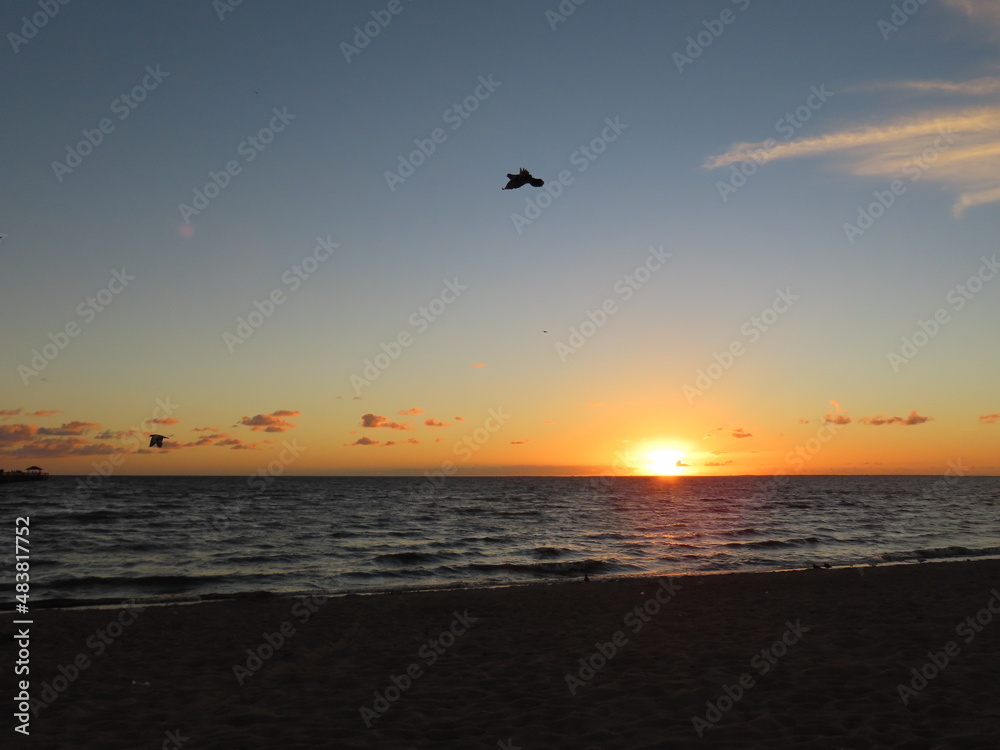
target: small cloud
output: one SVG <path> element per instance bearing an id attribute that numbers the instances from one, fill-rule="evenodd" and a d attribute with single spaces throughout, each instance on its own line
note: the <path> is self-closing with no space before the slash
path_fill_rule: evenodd
<path id="1" fill-rule="evenodd" d="M 837 401 L 831 400 L 829 403 L 835 408 L 835 412 L 830 412 L 824 415 L 824 423 L 829 424 L 843 425 L 850 424 L 852 420 L 845 412 Z"/>
<path id="2" fill-rule="evenodd" d="M 474 368 L 485 368 L 487 365 L 484 363 L 475 363 L 471 365 Z"/>
<path id="3" fill-rule="evenodd" d="M 222 447 L 234 450 L 260 450 L 260 443 L 246 443 L 240 438 L 231 436 L 225 433 L 215 432 L 210 434 L 200 436 L 195 441 L 181 442 L 173 440 L 164 443 L 164 448 L 155 451 L 141 450 L 135 452 L 163 452 L 169 450 L 203 447 Z M 264 440 L 265 443 L 273 441 Z"/>
<path id="4" fill-rule="evenodd" d="M 121 452 L 121 448 L 104 443 L 90 443 L 84 438 L 76 436 L 61 438 L 47 438 L 40 440 L 22 441 L 21 445 L 3 450 L 0 455 L 17 459 L 51 459 L 67 457 L 92 456 L 116 454 Z M 4 442 L 2 432 L 0 433 L 0 443 Z"/>
<path id="5" fill-rule="evenodd" d="M 459 416 L 457 416 L 453 418 L 457 421 L 460 422 L 465 421 L 464 417 Z"/>
<path id="6" fill-rule="evenodd" d="M 0 425 L 0 444 L 11 443 L 26 442 L 32 440 L 38 430 L 37 426 L 24 424 L 14 424 L 12 425 Z"/>
<path id="7" fill-rule="evenodd" d="M 206 431 L 211 432 L 219 432 L 220 428 L 213 426 L 207 427 L 198 427 L 192 428 L 193 431 L 200 432 Z"/>
<path id="8" fill-rule="evenodd" d="M 250 426 L 252 431 L 283 432 L 296 426 L 282 418 L 288 416 L 296 416 L 301 413 L 297 411 L 280 410 L 270 414 L 258 414 L 253 417 L 243 417 L 233 426 Z"/>
<path id="9" fill-rule="evenodd" d="M 524 440 L 514 441 L 510 441 L 511 446 L 512 445 L 522 445 L 530 442 L 530 439 L 526 439 Z"/>
<path id="10" fill-rule="evenodd" d="M 811 420 L 803 418 L 799 418 L 797 421 L 798 424 L 809 424 Z"/>
<path id="11" fill-rule="evenodd" d="M 859 420 L 862 424 L 877 426 L 896 424 L 907 426 L 918 425 L 929 421 L 934 418 L 919 415 L 916 411 L 911 411 L 909 415 L 905 418 L 897 416 L 887 417 L 881 414 L 873 417 L 864 417 Z"/>
<path id="12" fill-rule="evenodd" d="M 366 446 L 379 445 L 379 442 L 363 436 L 357 440 L 353 443 L 347 445 L 354 446 Z"/>
<path id="13" fill-rule="evenodd" d="M 737 438 L 739 439 L 752 437 L 752 434 L 744 431 L 742 428 L 738 428 L 732 432 L 731 435 L 733 438 Z"/>
<path id="14" fill-rule="evenodd" d="M 451 426 L 450 424 L 428 418 L 424 422 L 425 425 L 429 427 L 446 427 Z"/>
<path id="15" fill-rule="evenodd" d="M 121 430 L 116 431 L 110 430 L 104 430 L 94 436 L 94 440 L 104 440 L 113 439 L 122 440 L 128 437 L 136 436 L 140 434 L 137 430 L 133 429 Z"/>
<path id="16" fill-rule="evenodd" d="M 405 440 L 399 441 L 388 441 L 384 443 L 381 443 L 381 447 L 390 447 L 400 445 L 415 444 L 419 444 L 420 442 L 418 439 L 410 438 Z M 370 443 L 365 443 L 372 445 L 379 445 L 378 441 L 374 441 Z"/>
<path id="17" fill-rule="evenodd" d="M 401 424 L 390 420 L 387 417 L 376 415 L 372 413 L 368 413 L 361 416 L 361 426 L 368 428 L 383 428 L 401 430 L 406 430 L 410 429 L 408 423 Z"/>
<path id="18" fill-rule="evenodd" d="M 730 465 L 734 462 L 732 460 L 728 460 L 723 462 L 708 462 L 703 465 L 709 467 L 720 467 Z"/>
<path id="19" fill-rule="evenodd" d="M 992 424 L 997 423 L 1000 419 L 1000 413 L 994 413 L 992 414 L 982 415 L 978 418 L 980 422 L 986 424 Z"/>
<path id="20" fill-rule="evenodd" d="M 163 418 L 153 418 L 148 421 L 153 424 L 164 425 L 171 425 L 179 423 L 180 421 L 179 419 L 171 417 L 167 417 Z"/>
<path id="21" fill-rule="evenodd" d="M 682 460 L 677 460 L 675 464 L 675 466 L 680 467 L 688 467 L 691 465 L 687 463 L 686 463 Z"/>
<path id="22" fill-rule="evenodd" d="M 0 409 L 0 419 L 4 419 L 24 413 L 24 416 L 33 417 L 48 417 L 60 413 L 60 410 L 40 410 L 32 412 L 23 412 L 23 408 L 16 408 L 12 409 Z"/>
<path id="23" fill-rule="evenodd" d="M 398 414 L 406 416 L 407 415 L 417 415 L 422 414 L 425 412 L 417 407 L 412 407 L 411 409 L 403 410 L 399 411 Z"/>
<path id="24" fill-rule="evenodd" d="M 89 423 L 77 421 L 65 423 L 59 428 L 38 428 L 38 434 L 52 436 L 77 436 L 100 426 L 98 423 Z"/>

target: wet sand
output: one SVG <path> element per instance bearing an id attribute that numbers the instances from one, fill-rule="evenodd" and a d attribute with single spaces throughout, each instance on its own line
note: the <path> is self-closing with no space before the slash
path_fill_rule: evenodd
<path id="1" fill-rule="evenodd" d="M 33 610 L 29 687 L 35 703 L 28 739 L 12 730 L 19 722 L 9 717 L 8 748 L 462 748 L 575 748 L 807 748 L 821 750 L 996 748 L 1000 738 L 1000 560 L 882 567 L 662 578 L 578 581 L 561 584 L 325 598 L 258 597 L 169 606 Z M 4 650 L 4 685 L 16 696 L 12 662 L 10 645 Z M 13 613 L 3 613 L 0 630 L 8 645 L 14 641 Z"/>

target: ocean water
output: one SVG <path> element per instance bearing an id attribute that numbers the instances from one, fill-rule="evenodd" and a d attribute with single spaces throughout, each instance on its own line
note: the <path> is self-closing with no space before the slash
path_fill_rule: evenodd
<path id="1" fill-rule="evenodd" d="M 500 585 L 590 577 L 801 568 L 826 563 L 836 566 L 1000 555 L 1000 477 L 828 476 L 823 477 L 742 477 L 450 478 L 435 487 L 429 480 L 408 478 L 281 477 L 251 488 L 245 477 L 109 477 L 84 498 L 77 477 L 54 477 L 46 482 L 0 485 L 0 517 L 11 533 L 17 516 L 30 516 L 31 600 L 116 601 L 131 597 L 153 601 L 260 592 L 368 592 L 394 589 Z M 1 552 L 3 608 L 13 601 L 13 538 Z"/>

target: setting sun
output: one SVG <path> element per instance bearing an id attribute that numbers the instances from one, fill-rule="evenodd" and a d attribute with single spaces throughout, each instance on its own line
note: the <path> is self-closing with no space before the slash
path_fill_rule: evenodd
<path id="1" fill-rule="evenodd" d="M 675 475 L 683 472 L 686 466 L 683 460 L 683 455 L 680 451 L 668 449 L 660 449 L 648 453 L 646 457 L 646 462 L 642 469 L 645 473 L 660 475 Z"/>

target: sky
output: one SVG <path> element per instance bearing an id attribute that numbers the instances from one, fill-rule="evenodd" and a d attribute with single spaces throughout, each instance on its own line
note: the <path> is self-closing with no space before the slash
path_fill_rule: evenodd
<path id="1" fill-rule="evenodd" d="M 363 2 L 194 0 L 133 3 L 12 0 L 2 12 L 3 168 L 0 172 L 0 469 L 39 465 L 53 474 L 398 475 L 1000 474 L 1000 264 L 1000 5 L 992 0 L 829 1 L 772 0 Z M 500 190 L 522 166 L 546 184 Z M 167 435 L 163 448 L 147 448 L 149 433 Z"/>

